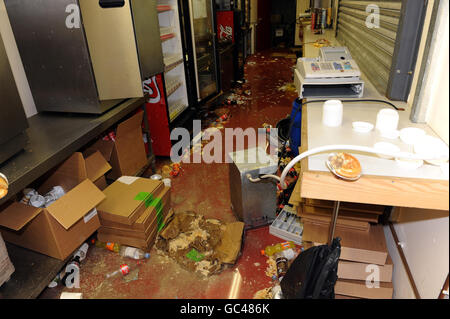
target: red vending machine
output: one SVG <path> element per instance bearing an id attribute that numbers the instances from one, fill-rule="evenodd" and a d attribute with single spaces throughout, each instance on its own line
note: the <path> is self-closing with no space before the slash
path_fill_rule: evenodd
<path id="1" fill-rule="evenodd" d="M 170 152 L 172 144 L 170 138 L 170 123 L 162 75 L 159 74 L 144 81 L 144 90 L 149 96 L 146 103 L 146 108 L 150 130 L 150 135 L 153 151 L 156 156 L 170 156 Z"/>
<path id="2" fill-rule="evenodd" d="M 217 17 L 217 32 L 219 43 L 222 42 L 226 42 L 231 41 L 231 43 L 235 43 L 234 32 L 234 11 L 229 10 L 231 11 L 217 11 L 216 15 Z"/>

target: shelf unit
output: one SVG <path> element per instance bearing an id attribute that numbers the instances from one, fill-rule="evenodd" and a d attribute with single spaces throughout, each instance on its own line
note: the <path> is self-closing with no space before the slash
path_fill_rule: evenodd
<path id="1" fill-rule="evenodd" d="M 184 63 L 182 42 L 179 16 L 177 0 L 158 0 L 157 7 L 161 38 L 166 40 L 162 42 L 162 46 L 164 61 L 164 79 L 166 90 L 169 114 L 172 122 L 171 110 L 175 110 L 186 109 L 188 105 L 188 96 Z M 184 108 L 179 108 L 181 104 Z"/>

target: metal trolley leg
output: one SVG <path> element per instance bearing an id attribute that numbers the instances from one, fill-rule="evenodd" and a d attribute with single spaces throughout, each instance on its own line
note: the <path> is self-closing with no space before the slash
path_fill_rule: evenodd
<path id="1" fill-rule="evenodd" d="M 336 201 L 334 204 L 333 214 L 332 217 L 330 225 L 328 241 L 328 245 L 331 245 L 332 242 L 334 237 L 337 220 L 339 212 L 340 205 L 340 201 Z"/>

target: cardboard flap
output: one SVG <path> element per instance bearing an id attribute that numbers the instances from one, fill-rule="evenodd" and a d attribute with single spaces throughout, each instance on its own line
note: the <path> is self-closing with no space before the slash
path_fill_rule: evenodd
<path id="1" fill-rule="evenodd" d="M 59 166 L 45 182 L 40 186 L 38 190 L 39 194 L 45 194 L 49 191 L 55 186 L 61 186 L 66 193 L 76 186 L 81 182 L 87 179 L 87 175 L 85 161 L 83 156 L 81 152 L 76 152 Z"/>
<path id="2" fill-rule="evenodd" d="M 88 156 L 98 150 L 107 161 L 110 161 L 111 157 L 114 147 L 115 143 L 112 141 L 106 141 L 101 139 L 97 141 L 90 147 L 85 151 L 86 156 Z"/>
<path id="3" fill-rule="evenodd" d="M 95 152 L 86 158 L 85 160 L 87 175 L 88 179 L 94 182 L 100 178 L 104 175 L 112 168 L 106 160 L 99 151 L 95 151 Z"/>
<path id="4" fill-rule="evenodd" d="M 120 139 L 126 135 L 130 132 L 137 130 L 141 131 L 141 126 L 143 118 L 143 112 L 139 112 L 134 115 L 128 119 L 119 124 L 117 128 L 116 135 L 116 139 Z"/>
<path id="5" fill-rule="evenodd" d="M 39 214 L 42 210 L 42 208 L 38 208 L 31 206 L 19 203 L 20 202 L 14 202 L 6 208 L 0 212 L 0 225 L 12 230 L 17 231 L 21 229 Z"/>
<path id="6" fill-rule="evenodd" d="M 90 180 L 86 179 L 58 200 L 45 209 L 67 230 L 91 210 L 96 207 L 99 203 L 105 199 L 105 196 Z"/>

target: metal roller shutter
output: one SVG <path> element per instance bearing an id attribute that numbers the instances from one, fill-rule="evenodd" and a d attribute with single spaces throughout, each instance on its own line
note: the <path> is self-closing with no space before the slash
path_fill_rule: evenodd
<path id="1" fill-rule="evenodd" d="M 391 70 L 396 44 L 397 32 L 399 27 L 402 5 L 402 1 L 369 1 L 339 0 L 337 27 L 337 39 L 343 45 L 348 47 L 353 57 L 357 62 L 362 71 L 373 84 L 381 94 L 388 95 L 388 90 L 390 79 Z M 366 25 L 366 19 L 373 12 L 366 12 L 367 5 L 377 5 L 380 13 L 379 28 L 368 28 Z"/>

